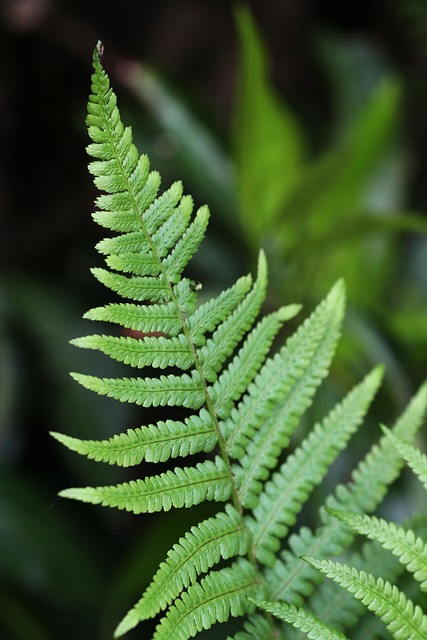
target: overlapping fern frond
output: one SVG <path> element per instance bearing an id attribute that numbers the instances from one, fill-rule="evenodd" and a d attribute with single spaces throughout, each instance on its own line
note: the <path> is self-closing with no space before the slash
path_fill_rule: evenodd
<path id="1" fill-rule="evenodd" d="M 375 579 L 373 575 L 344 564 L 307 558 L 308 562 L 346 589 L 382 620 L 395 640 L 420 640 L 427 637 L 427 616 L 420 606 L 414 603 L 400 590 L 382 577 Z M 357 514 L 348 511 L 330 510 L 330 513 L 358 533 L 378 542 L 387 550 L 397 557 L 399 561 L 420 585 L 422 591 L 427 592 L 427 543 L 410 528 L 406 528 L 376 517 Z M 427 490 L 427 457 L 417 449 L 384 428 L 386 435 L 401 455 L 413 469 Z"/>
<path id="2" fill-rule="evenodd" d="M 356 533 L 364 535 L 382 545 L 382 550 L 375 549 L 376 559 L 365 557 L 361 563 L 356 554 L 351 563 L 342 563 L 331 560 L 312 557 L 303 557 L 308 564 L 341 586 L 377 616 L 386 626 L 391 636 L 397 640 L 421 640 L 427 638 L 427 614 L 391 581 L 400 573 L 385 554 L 389 552 L 396 557 L 402 568 L 410 572 L 422 591 L 427 592 L 427 544 L 421 536 L 417 535 L 413 528 L 401 526 L 376 517 L 339 509 L 328 508 L 327 512 Z M 296 627 L 303 629 L 309 638 L 322 638 L 322 628 L 330 629 L 330 637 L 341 637 L 339 630 L 328 626 L 325 620 L 325 613 L 332 617 L 331 601 L 334 597 L 331 592 L 328 604 L 323 600 L 323 606 L 319 614 L 322 619 L 314 617 L 307 609 L 300 609 L 297 615 L 295 610 L 279 603 L 269 602 L 258 603 L 261 607 Z M 385 436 L 416 473 L 427 490 L 427 457 L 414 447 L 384 428 Z M 333 621 L 341 626 L 350 624 L 351 614 L 347 608 L 344 616 Z M 358 619 L 361 610 L 350 603 L 350 607 Z M 338 597 L 339 606 L 343 611 L 343 598 Z M 380 576 L 376 578 L 371 571 L 376 569 Z"/>
<path id="3" fill-rule="evenodd" d="M 362 513 L 374 511 L 403 464 L 389 437 L 384 436 L 354 471 L 350 485 L 339 486 L 322 511 L 322 524 L 315 532 L 303 527 L 288 539 L 288 550 L 283 550 L 285 540 L 306 501 L 361 423 L 381 382 L 382 368 L 375 369 L 317 424 L 291 454 L 285 455 L 290 439 L 327 373 L 339 337 L 344 311 L 344 290 L 340 282 L 275 355 L 268 356 L 273 342 L 283 324 L 299 311 L 299 305 L 289 305 L 257 321 L 266 294 L 267 264 L 261 252 L 256 280 L 247 275 L 215 298 L 198 306 L 198 286 L 183 273 L 204 237 L 210 213 L 204 206 L 193 215 L 193 203 L 177 182 L 159 195 L 160 177 L 134 147 L 130 128 L 123 127 L 114 95 L 96 49 L 95 55 L 87 122 L 92 143 L 88 146 L 95 183 L 105 194 L 98 197 L 94 220 L 116 234 L 97 243 L 98 251 L 105 257 L 106 267 L 92 270 L 98 280 L 125 300 L 89 310 L 85 318 L 116 324 L 139 335 L 89 335 L 73 341 L 78 347 L 97 350 L 133 369 L 128 377 L 110 378 L 71 374 L 84 387 L 106 396 L 145 407 L 179 407 L 176 418 L 138 426 L 105 440 L 84 440 L 55 432 L 54 436 L 69 448 L 96 461 L 134 468 L 143 461 L 171 465 L 160 473 L 116 485 L 66 489 L 61 496 L 139 513 L 190 507 L 205 501 L 217 504 L 212 515 L 193 527 L 173 545 L 145 592 L 115 630 L 118 637 L 145 620 L 159 616 L 154 640 L 185 640 L 233 616 L 242 620 L 233 640 L 265 640 L 281 637 L 281 625 L 255 608 L 264 609 L 306 630 L 308 624 L 300 607 L 318 585 L 320 573 L 298 558 L 302 555 L 326 558 L 347 548 L 353 536 L 344 523 L 331 515 L 330 509 L 351 509 Z M 427 388 L 422 388 L 395 427 L 394 434 L 409 441 L 422 423 L 427 404 Z M 317 620 L 311 638 L 327 637 L 329 626 Z M 198 463 L 192 463 L 191 455 L 198 454 Z M 288 606 L 276 604 L 280 600 L 288 601 Z"/>

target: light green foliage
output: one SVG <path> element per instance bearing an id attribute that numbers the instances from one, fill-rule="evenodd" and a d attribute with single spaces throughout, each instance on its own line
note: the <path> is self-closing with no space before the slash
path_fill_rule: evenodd
<path id="1" fill-rule="evenodd" d="M 375 578 L 372 574 L 347 564 L 342 564 L 328 560 L 321 560 L 311 557 L 304 557 L 307 562 L 344 588 L 382 620 L 395 640 L 420 640 L 427 635 L 427 617 L 419 605 L 415 604 L 398 588 L 383 577 Z M 375 517 L 334 509 L 328 509 L 329 513 L 355 531 L 380 543 L 385 550 L 389 550 L 410 573 L 419 584 L 422 591 L 427 591 L 427 544 L 410 528 L 405 528 Z M 384 428 L 386 436 L 396 449 L 407 461 L 421 479 L 426 470 L 426 456 L 388 430 Z M 308 629 L 315 628 L 315 621 Z"/>
<path id="2" fill-rule="evenodd" d="M 407 530 L 392 523 L 372 516 L 365 516 L 348 512 L 343 512 L 331 509 L 330 513 L 341 520 L 360 534 L 365 535 L 371 539 L 376 540 L 398 557 L 400 561 L 410 572 L 414 573 L 415 579 L 421 582 L 421 589 L 427 591 L 427 545 L 420 537 L 416 536 L 412 529 Z"/>
<path id="3" fill-rule="evenodd" d="M 332 33 L 318 35 L 314 42 L 314 55 L 322 76 L 330 81 L 322 84 L 332 101 L 333 121 L 326 120 L 324 110 L 318 114 L 311 104 L 302 102 L 294 87 L 288 59 L 276 61 L 281 69 L 281 96 L 276 89 L 273 56 L 251 12 L 246 6 L 239 6 L 236 12 L 239 58 L 232 135 L 232 148 L 235 165 L 237 210 L 241 221 L 241 230 L 253 252 L 261 245 L 266 248 L 270 266 L 272 287 L 283 296 L 293 295 L 299 300 L 319 299 L 328 284 L 338 276 L 344 278 L 352 306 L 370 313 L 369 319 L 354 313 L 349 319 L 353 326 L 338 357 L 346 359 L 345 366 L 359 371 L 360 347 L 370 367 L 379 361 L 387 365 L 386 383 L 397 402 L 404 386 L 411 388 L 407 376 L 380 330 L 384 323 L 383 308 L 392 308 L 393 312 L 385 315 L 397 341 L 404 339 L 403 351 L 409 343 L 425 344 L 425 321 L 423 307 L 415 302 L 417 296 L 404 294 L 396 303 L 396 278 L 401 281 L 412 252 L 405 255 L 403 269 L 395 269 L 399 259 L 398 235 L 410 230 L 427 234 L 426 217 L 406 210 L 408 177 L 406 154 L 401 135 L 402 84 L 399 78 L 367 48 L 367 42 L 340 38 Z M 413 282 L 402 283 L 401 292 L 413 291 Z M 285 101 L 287 80 L 293 101 Z M 310 141 L 311 128 L 322 133 Z"/>
<path id="4" fill-rule="evenodd" d="M 245 229 L 251 240 L 258 245 L 261 236 L 276 227 L 276 223 L 284 206 L 301 181 L 304 144 L 302 133 L 291 110 L 279 100 L 269 82 L 267 56 L 248 9 L 241 6 L 236 11 L 237 25 L 241 50 L 240 77 L 236 92 L 236 101 L 234 131 L 234 150 L 238 174 L 237 189 L 238 202 Z M 271 188 L 265 189 L 266 175 Z"/>
<path id="5" fill-rule="evenodd" d="M 71 374 L 83 386 L 102 395 L 147 408 L 177 407 L 175 419 L 158 420 L 99 441 L 54 433 L 55 438 L 69 448 L 96 461 L 136 468 L 141 462 L 165 463 L 160 472 L 138 478 L 144 468 L 135 469 L 135 478 L 116 485 L 65 489 L 61 496 L 141 514 L 210 503 L 213 512 L 179 538 L 162 562 L 151 583 L 116 629 L 117 638 L 145 620 L 160 615 L 153 640 L 186 640 L 229 618 L 240 618 L 234 640 L 271 640 L 287 636 L 278 622 L 266 610 L 308 632 L 310 638 L 345 638 L 299 607 L 315 591 L 320 595 L 329 583 L 320 584 L 319 572 L 299 559 L 302 554 L 326 558 L 347 548 L 354 537 L 346 525 L 322 508 L 320 526 L 313 531 L 303 527 L 286 540 L 288 532 L 311 494 L 364 419 L 381 381 L 382 368 L 376 368 L 304 436 L 294 451 L 288 451 L 291 439 L 328 372 L 341 331 L 345 299 L 343 282 L 337 282 L 328 295 L 274 355 L 268 355 L 282 325 L 299 311 L 299 305 L 288 305 L 258 320 L 267 291 L 267 262 L 261 251 L 256 280 L 246 275 L 215 298 L 198 305 L 198 287 L 183 271 L 204 237 L 209 215 L 205 206 L 193 215 L 193 203 L 177 182 L 159 196 L 160 177 L 150 170 L 148 159 L 137 152 L 130 130 L 122 125 L 113 92 L 96 49 L 87 123 L 92 142 L 88 147 L 95 184 L 106 193 L 97 198 L 96 222 L 116 233 L 96 245 L 108 268 L 93 269 L 94 277 L 125 299 L 87 311 L 86 319 L 118 324 L 119 335 L 94 334 L 73 340 L 75 346 L 99 351 L 133 369 L 127 377 L 104 378 L 80 373 Z M 348 485 L 340 485 L 326 501 L 327 508 L 373 512 L 403 464 L 389 437 L 384 435 L 356 468 Z M 421 389 L 393 429 L 396 436 L 410 441 L 421 424 L 427 407 L 427 386 Z M 183 458 L 183 466 L 171 466 L 175 458 Z M 276 601 L 287 600 L 289 607 Z"/>
<path id="6" fill-rule="evenodd" d="M 421 608 L 410 600 L 394 586 L 381 578 L 375 579 L 374 575 L 331 561 L 319 561 L 312 558 L 305 558 L 310 564 L 324 573 L 327 577 L 331 578 L 360 600 L 372 611 L 385 622 L 389 631 L 396 640 L 406 640 L 410 638 L 414 640 L 422 640 L 426 637 L 427 629 L 427 618 L 422 612 Z"/>

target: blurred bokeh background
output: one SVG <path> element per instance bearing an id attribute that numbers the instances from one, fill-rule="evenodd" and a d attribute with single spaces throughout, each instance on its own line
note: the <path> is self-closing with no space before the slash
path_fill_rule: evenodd
<path id="1" fill-rule="evenodd" d="M 349 465 L 365 450 L 380 421 L 392 421 L 425 377 L 427 354 L 427 5 L 424 0 L 366 0 L 349 5 L 328 0 L 254 0 L 244 5 L 218 0 L 141 1 L 111 2 L 107 0 L 0 0 L 0 636 L 6 640 L 108 639 L 123 614 L 137 598 L 167 549 L 187 528 L 191 514 L 180 514 L 165 529 L 162 515 L 144 519 L 56 500 L 57 491 L 67 486 L 114 482 L 132 476 L 79 459 L 49 438 L 50 429 L 82 437 L 103 437 L 149 421 L 144 413 L 88 394 L 69 378 L 68 371 L 111 372 L 119 370 L 99 357 L 82 354 L 67 341 L 94 330 L 80 318 L 88 308 L 109 301 L 109 295 L 91 276 L 89 268 L 100 263 L 93 248 L 103 233 L 91 220 L 95 191 L 87 171 L 85 118 L 93 47 L 99 38 L 105 43 L 105 64 L 119 98 L 122 117 L 132 125 L 136 143 L 162 174 L 164 186 L 179 178 L 198 205 L 208 202 L 212 215 L 209 234 L 192 267 L 192 275 L 203 283 L 202 295 L 208 297 L 254 267 L 259 246 L 265 247 L 270 264 L 270 295 L 267 306 L 303 301 L 306 314 L 340 276 L 347 281 L 349 307 L 344 335 L 331 376 L 301 428 L 301 433 L 376 362 L 386 365 L 385 384 L 365 431 L 329 480 L 330 485 L 348 475 Z M 408 481 L 391 500 L 390 512 L 399 518 L 417 507 L 418 490 Z M 410 491 L 402 509 L 399 495 Z"/>

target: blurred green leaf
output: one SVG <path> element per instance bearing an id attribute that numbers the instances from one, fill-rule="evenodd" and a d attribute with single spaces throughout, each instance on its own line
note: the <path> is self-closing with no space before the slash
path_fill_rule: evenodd
<path id="1" fill-rule="evenodd" d="M 312 229 L 321 229 L 333 224 L 338 217 L 347 216 L 353 217 L 365 204 L 368 183 L 380 164 L 386 157 L 396 142 L 397 127 L 401 94 L 401 84 L 394 78 L 389 77 L 382 80 L 370 100 L 356 119 L 338 147 L 332 151 L 337 160 L 333 163 L 333 175 L 317 192 L 312 191 L 311 205 L 304 214 L 310 216 Z M 310 178 L 304 185 L 310 195 Z M 321 164 L 326 161 L 322 157 Z"/>
<path id="2" fill-rule="evenodd" d="M 269 81 L 265 48 L 247 7 L 239 7 L 236 12 L 236 17 L 241 55 L 240 70 L 236 90 L 236 100 L 233 127 L 233 147 L 236 169 L 238 205 L 243 226 L 250 240 L 257 245 L 264 232 L 272 230 L 281 211 L 301 180 L 302 174 L 304 150 L 303 136 L 296 119 L 289 108 L 279 100 Z"/>

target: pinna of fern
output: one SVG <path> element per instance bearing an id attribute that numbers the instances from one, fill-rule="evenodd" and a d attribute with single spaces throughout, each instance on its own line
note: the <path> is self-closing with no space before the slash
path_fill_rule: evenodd
<path id="1" fill-rule="evenodd" d="M 329 559 L 320 560 L 312 557 L 305 557 L 306 562 L 345 589 L 370 610 L 385 624 L 388 631 L 395 640 L 421 640 L 427 637 L 427 616 L 419 605 L 411 601 L 403 591 L 382 576 L 377 578 L 371 573 L 351 565 L 335 562 Z M 422 591 L 427 592 L 427 543 L 411 529 L 376 517 L 337 509 L 328 508 L 328 512 L 355 532 L 366 536 L 371 540 L 381 544 L 384 550 L 394 555 L 405 569 L 410 572 Z M 252 601 L 258 606 L 306 632 L 308 638 L 345 638 L 338 629 L 334 629 L 305 609 L 297 610 L 294 606 L 281 603 Z M 384 427 L 383 432 L 399 453 L 412 468 L 427 490 L 427 457 L 417 449 L 400 438 Z"/>
<path id="2" fill-rule="evenodd" d="M 97 280 L 126 300 L 89 310 L 86 319 L 111 323 L 140 333 L 140 337 L 91 334 L 73 341 L 77 347 L 98 350 L 136 370 L 149 368 L 151 375 L 110 378 L 71 374 L 85 388 L 115 399 L 147 407 L 179 407 L 179 417 L 133 428 L 105 440 L 85 440 L 54 432 L 54 437 L 72 450 L 97 461 L 129 467 L 145 462 L 170 464 L 166 471 L 113 486 L 73 488 L 62 491 L 62 496 L 140 514 L 191 506 L 207 501 L 220 504 L 211 516 L 191 528 L 170 550 L 145 592 L 115 630 L 118 637 L 144 620 L 159 616 L 154 640 L 185 640 L 231 617 L 242 617 L 242 626 L 234 640 L 266 640 L 281 633 L 272 617 L 255 612 L 255 602 L 284 599 L 299 605 L 303 597 L 315 589 L 319 574 L 298 558 L 310 554 L 313 545 L 325 558 L 351 543 L 346 526 L 325 512 L 323 523 L 315 533 L 304 528 L 290 538 L 287 552 L 280 549 L 302 506 L 361 423 L 382 379 L 382 368 L 375 368 L 313 429 L 292 454 L 281 460 L 293 433 L 327 372 L 339 337 L 344 311 L 344 289 L 340 282 L 273 357 L 268 353 L 282 325 L 299 311 L 299 305 L 289 305 L 257 321 L 266 294 L 267 264 L 261 252 L 256 281 L 246 275 L 214 299 L 197 305 L 198 288 L 183 272 L 204 238 L 209 216 L 206 206 L 193 213 L 193 204 L 178 182 L 159 195 L 160 177 L 134 147 L 130 128 L 124 127 L 97 47 L 94 53 L 92 87 L 88 108 L 89 153 L 94 159 L 89 166 L 98 188 L 105 192 L 97 198 L 96 222 L 114 233 L 96 245 L 105 258 L 106 268 L 92 269 Z M 372 512 L 401 468 L 400 460 L 385 436 L 355 471 L 351 487 L 339 487 L 327 505 Z M 418 394 L 393 431 L 409 440 L 418 428 L 427 405 L 426 388 Z M 173 465 L 172 461 L 197 454 L 199 462 Z"/>
<path id="3" fill-rule="evenodd" d="M 384 622 L 395 640 L 420 640 L 427 637 L 427 616 L 420 606 L 412 602 L 402 591 L 381 577 L 376 579 L 370 574 L 339 563 L 320 561 L 313 558 L 305 558 L 308 562 L 346 589 L 360 600 Z M 427 543 L 412 530 L 378 518 L 339 510 L 331 510 L 331 514 L 342 521 L 356 532 L 380 543 L 384 548 L 392 553 L 420 585 L 422 592 L 427 592 Z M 384 428 L 385 433 L 399 453 L 412 468 L 427 491 L 427 457 L 414 447 Z"/>

